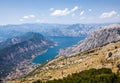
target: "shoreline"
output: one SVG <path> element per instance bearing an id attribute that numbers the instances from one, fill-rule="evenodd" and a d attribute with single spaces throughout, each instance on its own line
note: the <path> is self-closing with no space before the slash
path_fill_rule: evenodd
<path id="1" fill-rule="evenodd" d="M 31 59 L 28 59 L 24 60 L 18 64 L 17 65 L 13 70 L 14 71 L 12 71 L 5 77 L 5 81 L 14 80 L 14 79 L 18 79 L 25 76 L 31 72 L 39 66 L 43 64 L 37 64 L 32 62 L 32 61 L 35 57 L 39 56 L 44 53 L 47 52 L 47 51 L 51 46 L 49 48 L 43 51 L 35 53 L 31 56 Z M 54 44 L 52 47 L 53 47 L 56 45 Z"/>
<path id="2" fill-rule="evenodd" d="M 56 43 L 52 46 L 51 46 L 47 49 L 41 52 L 40 54 L 38 53 L 33 56 L 32 60 L 33 62 L 33 59 L 45 53 L 50 49 L 55 47 L 58 46 L 57 42 L 54 42 Z M 31 62 L 34 64 L 41 64 L 39 63 L 35 63 Z M 47 63 L 49 60 L 46 60 Z M 41 65 L 44 64 L 43 62 Z M 36 55 L 38 56 L 35 56 Z"/>
<path id="3" fill-rule="evenodd" d="M 32 62 L 34 58 L 36 58 L 38 56 L 42 55 L 42 54 L 47 52 L 50 47 L 49 48 L 45 50 L 40 53 L 38 53 L 34 54 L 32 60 L 31 58 L 31 63 L 34 64 L 41 64 L 39 63 L 34 63 Z"/>

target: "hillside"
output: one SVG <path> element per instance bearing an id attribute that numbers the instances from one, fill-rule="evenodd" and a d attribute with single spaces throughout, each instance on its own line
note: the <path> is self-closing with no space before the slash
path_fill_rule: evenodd
<path id="1" fill-rule="evenodd" d="M 98 29 L 92 33 L 90 33 L 92 34 L 85 39 L 85 40 L 78 44 L 72 47 L 70 47 L 66 49 L 61 49 L 59 53 L 59 55 L 66 56 L 70 56 L 75 54 L 76 53 L 82 52 L 85 51 L 92 49 L 96 47 L 99 47 L 110 43 L 119 41 L 120 39 L 120 25 L 118 24 L 113 24 L 115 25 L 111 25 L 103 27 L 99 29 Z"/>
<path id="2" fill-rule="evenodd" d="M 115 42 L 117 43 L 111 43 L 106 45 L 102 47 L 98 47 L 75 55 L 76 56 L 72 56 L 68 58 L 61 56 L 58 57 L 41 66 L 40 66 L 32 72 L 25 77 L 8 82 L 9 83 L 27 83 L 25 82 L 31 83 L 38 80 L 45 81 L 43 82 L 50 80 L 58 79 L 62 79 L 63 77 L 67 77 L 67 76 L 72 74 L 74 73 L 78 73 L 82 71 L 91 69 L 92 68 L 98 69 L 103 68 L 108 68 L 112 69 L 112 72 L 117 73 L 119 74 L 120 70 L 119 71 L 120 59 L 120 55 L 119 57 L 120 49 L 119 51 L 120 47 L 120 42 Z M 110 57 L 108 57 L 108 53 L 111 52 L 112 52 L 112 56 Z"/>
<path id="3" fill-rule="evenodd" d="M 10 83 L 24 83 L 29 82 L 27 83 L 32 83 L 38 80 L 41 80 L 43 82 L 48 82 L 50 80 L 58 79 L 62 79 L 68 76 L 73 74 L 74 73 L 78 73 L 82 71 L 87 70 L 94 68 L 97 69 L 106 68 L 110 68 L 112 71 L 113 72 L 119 75 L 120 73 L 120 48 L 119 33 L 119 29 L 120 29 L 119 25 L 111 25 L 111 26 L 103 28 L 99 30 L 98 29 L 96 34 L 94 33 L 97 31 L 93 32 L 95 35 L 94 34 L 92 38 L 95 37 L 94 39 L 101 41 L 99 38 L 100 36 L 96 39 L 97 34 L 101 34 L 101 37 L 103 37 L 101 31 L 106 33 L 112 34 L 113 37 L 108 36 L 106 37 L 108 41 L 110 38 L 115 38 L 115 39 L 108 43 L 108 42 L 106 44 L 106 40 L 102 39 L 105 41 L 103 43 L 102 41 L 102 46 L 96 46 L 94 47 L 79 53 L 75 53 L 75 54 L 76 55 L 67 57 L 65 56 L 59 56 L 52 60 L 46 63 L 41 66 L 38 67 L 33 71 L 26 76 L 19 79 L 18 79 L 11 81 L 7 82 Z M 85 42 L 87 40 L 86 38 Z M 106 35 L 105 33 L 104 35 Z M 91 36 L 89 37 L 91 38 Z M 117 37 L 118 35 L 118 39 Z M 94 41 L 93 42 L 94 44 Z"/>
<path id="4" fill-rule="evenodd" d="M 54 45 L 54 42 L 48 39 L 41 35 L 42 34 L 31 32 L 29 32 L 23 35 L 24 36 L 19 36 L 14 38 L 8 39 L 7 40 L 0 43 L 0 78 L 5 77 L 12 74 L 12 72 L 17 71 L 15 72 L 19 71 L 18 75 L 19 75 L 23 74 L 19 72 L 22 72 L 20 71 L 21 69 L 24 73 L 26 71 L 23 71 L 25 67 L 29 66 L 28 67 L 28 69 L 30 64 L 31 66 L 30 62 L 31 64 L 31 59 L 37 55 L 37 54 L 42 52 L 48 49 L 49 47 Z M 17 68 L 21 67 L 20 70 Z M 11 76 L 12 79 L 15 78 Z M 22 67 L 20 66 L 23 65 Z M 33 66 L 34 68 L 34 65 Z"/>
<path id="5" fill-rule="evenodd" d="M 111 69 L 106 68 L 102 68 L 100 69 L 93 69 L 85 70 L 79 73 L 75 73 L 66 77 L 62 79 L 48 81 L 45 83 L 119 83 L 120 81 L 120 77 L 112 72 Z M 36 81 L 32 83 L 43 83 L 39 80 Z"/>

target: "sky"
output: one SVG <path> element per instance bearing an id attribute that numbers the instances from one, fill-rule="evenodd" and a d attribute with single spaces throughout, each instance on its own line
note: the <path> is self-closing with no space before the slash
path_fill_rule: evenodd
<path id="1" fill-rule="evenodd" d="M 67 24 L 82 23 L 86 24 L 91 23 L 113 23 L 120 22 L 120 0 L 0 0 L 0 25 L 13 24 L 31 23 L 50 23 Z"/>

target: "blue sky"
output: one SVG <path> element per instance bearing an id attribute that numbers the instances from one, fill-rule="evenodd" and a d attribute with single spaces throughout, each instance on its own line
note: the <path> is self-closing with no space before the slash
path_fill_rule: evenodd
<path id="1" fill-rule="evenodd" d="M 0 0 L 0 25 L 9 24 L 13 24 L 30 23 L 54 23 L 65 24 L 82 23 L 105 23 L 116 22 L 120 22 L 120 0 Z"/>

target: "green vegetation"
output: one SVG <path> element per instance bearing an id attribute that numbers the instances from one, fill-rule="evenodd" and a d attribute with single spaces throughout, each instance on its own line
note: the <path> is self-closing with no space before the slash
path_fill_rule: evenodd
<path id="1" fill-rule="evenodd" d="M 50 81 L 45 82 L 47 83 L 120 83 L 120 79 L 119 76 L 113 73 L 112 73 L 111 69 L 105 68 L 101 68 L 103 69 L 92 69 L 83 71 L 79 73 L 75 73 L 71 75 L 69 75 L 69 76 L 62 79 L 56 80 L 57 79 Z M 32 83 L 43 83 L 39 80 L 36 81 Z"/>
<path id="2" fill-rule="evenodd" d="M 42 81 L 38 80 L 34 82 L 32 83 L 42 83 Z"/>

